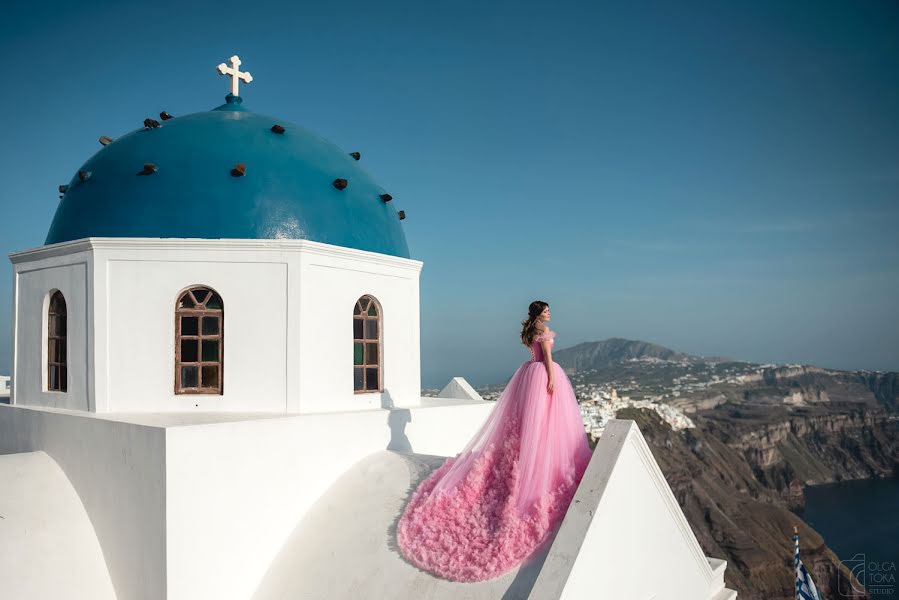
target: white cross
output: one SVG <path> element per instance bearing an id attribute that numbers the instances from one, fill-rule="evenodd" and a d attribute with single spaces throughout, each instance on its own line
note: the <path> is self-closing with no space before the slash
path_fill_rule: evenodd
<path id="1" fill-rule="evenodd" d="M 246 83 L 250 83 L 253 79 L 249 72 L 240 72 L 239 67 L 242 63 L 238 56 L 234 55 L 230 59 L 232 67 L 228 67 L 225 63 L 218 64 L 217 69 L 222 75 L 231 76 L 231 94 L 234 96 L 239 96 L 239 81 L 242 80 Z"/>

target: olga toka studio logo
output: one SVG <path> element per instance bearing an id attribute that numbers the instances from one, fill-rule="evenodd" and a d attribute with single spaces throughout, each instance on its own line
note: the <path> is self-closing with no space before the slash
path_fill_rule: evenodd
<path id="1" fill-rule="evenodd" d="M 841 597 L 854 597 L 858 594 L 868 593 L 872 598 L 891 598 L 898 597 L 896 583 L 896 563 L 892 561 L 879 561 L 867 558 L 864 553 L 857 553 L 850 559 L 841 561 L 851 572 L 853 577 L 849 582 L 848 590 L 839 589 Z"/>

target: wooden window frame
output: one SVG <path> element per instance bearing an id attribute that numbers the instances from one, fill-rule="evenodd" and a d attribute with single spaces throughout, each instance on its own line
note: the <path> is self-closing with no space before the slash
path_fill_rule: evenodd
<path id="1" fill-rule="evenodd" d="M 353 368 L 353 380 L 354 394 L 382 393 L 384 379 L 383 332 L 382 309 L 380 304 L 374 296 L 366 294 L 357 299 L 354 309 L 353 319 L 354 327 L 357 320 L 362 321 L 362 338 L 356 338 L 354 330 L 353 337 L 354 353 L 356 343 L 362 343 L 362 361 L 361 365 L 356 365 L 354 355 Z M 377 346 L 378 360 L 376 364 L 367 364 L 366 359 L 365 345 L 373 340 L 366 338 L 366 321 L 376 321 L 377 333 Z M 378 380 L 376 389 L 367 389 L 367 370 L 373 367 L 377 368 Z M 360 390 L 355 390 L 355 373 L 357 369 L 361 369 L 363 386 Z M 377 314 L 373 316 L 368 314 L 368 308 L 373 305 Z M 355 314 L 358 307 L 360 314 Z"/>
<path id="2" fill-rule="evenodd" d="M 48 392 L 67 393 L 68 368 L 67 361 L 68 356 L 67 347 L 67 305 L 64 296 L 61 291 L 57 290 L 51 295 L 47 310 L 47 368 L 46 373 L 47 377 L 46 388 Z M 54 333 L 53 323 L 55 317 L 65 319 L 61 334 Z M 52 360 L 51 350 L 54 340 L 57 344 L 56 361 Z M 57 368 L 56 387 L 52 387 L 53 383 L 52 373 Z M 61 305 L 61 313 L 58 309 L 59 304 L 54 305 L 57 297 Z M 60 354 L 64 355 L 63 359 L 58 361 Z"/>
<path id="3" fill-rule="evenodd" d="M 211 287 L 199 285 L 184 289 L 178 294 L 175 305 L 175 348 L 174 391 L 176 395 L 222 395 L 224 378 L 223 352 L 224 346 L 224 303 L 220 294 Z M 182 362 L 181 341 L 190 339 L 198 340 L 197 349 L 197 360 Z M 215 387 L 202 387 L 202 370 L 204 366 L 218 366 L 218 381 Z M 197 387 L 183 387 L 181 379 L 181 366 L 197 367 Z M 218 344 L 218 356 L 216 361 L 203 360 L 202 348 L 203 340 L 216 340 Z M 197 316 L 197 335 L 183 335 L 181 329 L 182 317 Z M 218 333 L 214 335 L 204 334 L 202 327 L 203 317 L 218 317 Z M 217 309 L 206 306 L 214 297 L 218 298 L 221 308 Z M 194 292 L 209 291 L 203 302 L 198 302 Z M 181 307 L 182 301 L 187 295 L 194 304 L 192 308 Z"/>

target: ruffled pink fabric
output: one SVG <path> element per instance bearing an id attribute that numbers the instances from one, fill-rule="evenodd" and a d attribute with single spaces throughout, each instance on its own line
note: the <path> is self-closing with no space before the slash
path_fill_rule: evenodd
<path id="1" fill-rule="evenodd" d="M 546 340 L 553 340 L 556 334 L 555 331 L 551 331 L 547 330 L 545 332 L 534 337 L 533 342 L 540 342 Z"/>
<path id="2" fill-rule="evenodd" d="M 468 582 L 493 578 L 516 566 L 544 544 L 563 517 L 591 456 L 586 434 L 573 388 L 561 367 L 553 362 L 554 392 L 550 394 L 546 391 L 548 376 L 540 340 L 554 338 L 555 332 L 546 332 L 531 344 L 532 360 L 522 364 L 510 380 L 484 424 L 459 455 L 448 459 L 422 482 L 413 494 L 398 523 L 397 538 L 399 548 L 405 558 L 423 570 L 453 581 Z"/>

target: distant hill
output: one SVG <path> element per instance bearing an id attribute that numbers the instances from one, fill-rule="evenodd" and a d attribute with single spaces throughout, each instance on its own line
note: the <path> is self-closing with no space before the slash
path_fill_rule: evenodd
<path id="1" fill-rule="evenodd" d="M 705 357 L 686 354 L 649 342 L 614 337 L 600 341 L 582 343 L 572 347 L 553 351 L 553 360 L 563 367 L 578 371 L 604 368 L 634 359 L 654 359 L 663 361 L 697 363 L 710 362 L 733 362 L 733 359 L 718 357 Z"/>

